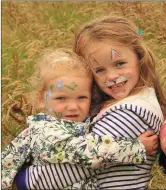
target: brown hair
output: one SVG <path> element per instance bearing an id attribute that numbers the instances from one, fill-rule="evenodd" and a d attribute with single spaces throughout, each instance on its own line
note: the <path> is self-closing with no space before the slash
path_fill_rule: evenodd
<path id="1" fill-rule="evenodd" d="M 154 87 L 159 102 L 164 115 L 166 117 L 166 100 L 163 94 L 159 81 L 155 66 L 156 62 L 153 54 L 150 50 L 144 43 L 142 39 L 138 33 L 138 29 L 135 24 L 126 18 L 118 16 L 112 15 L 114 16 L 110 16 L 95 20 L 89 23 L 82 26 L 76 35 L 75 40 L 74 51 L 79 55 L 85 57 L 85 50 L 95 42 L 107 42 L 111 41 L 123 44 L 133 49 L 133 51 L 137 54 L 140 64 L 140 78 L 136 86 L 133 90 L 130 95 L 137 93 L 145 87 Z"/>
<path id="2" fill-rule="evenodd" d="M 68 49 L 60 48 L 55 50 L 51 49 L 47 49 L 42 52 L 39 60 L 35 66 L 35 71 L 33 75 L 28 79 L 31 87 L 33 89 L 31 93 L 30 94 L 31 98 L 30 99 L 31 103 L 33 106 L 35 111 L 37 111 L 40 109 L 38 105 L 39 105 L 39 100 L 42 95 L 43 97 L 43 92 L 48 89 L 47 83 L 48 85 L 48 81 L 55 79 L 58 77 L 63 76 L 69 76 L 88 77 L 92 80 L 92 74 L 86 63 L 84 59 Z"/>

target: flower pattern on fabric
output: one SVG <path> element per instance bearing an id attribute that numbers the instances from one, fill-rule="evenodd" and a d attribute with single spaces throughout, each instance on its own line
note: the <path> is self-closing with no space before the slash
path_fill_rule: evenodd
<path id="1" fill-rule="evenodd" d="M 78 163 L 84 167 L 93 168 L 104 167 L 108 165 L 108 162 L 120 162 L 141 163 L 145 161 L 146 157 L 145 150 L 143 144 L 138 141 L 133 139 L 133 140 L 122 137 L 118 138 L 115 138 L 108 136 L 99 137 L 93 134 L 89 134 L 90 120 L 88 119 L 85 123 L 81 122 L 76 122 L 65 120 L 60 120 L 53 117 L 43 113 L 37 115 L 33 115 L 28 117 L 27 122 L 28 127 L 12 141 L 2 153 L 2 187 L 3 189 L 11 187 L 15 176 L 19 170 L 23 165 L 26 162 L 31 158 L 31 163 L 35 165 L 44 165 L 50 163 L 68 162 L 73 164 Z"/>

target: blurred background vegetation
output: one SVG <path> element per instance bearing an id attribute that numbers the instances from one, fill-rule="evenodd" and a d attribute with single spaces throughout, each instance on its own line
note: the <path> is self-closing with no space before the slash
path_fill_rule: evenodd
<path id="1" fill-rule="evenodd" d="M 17 135 L 25 128 L 25 118 L 34 111 L 33 109 L 27 101 L 27 94 L 29 90 L 27 79 L 31 74 L 39 54 L 44 48 L 51 47 L 72 47 L 73 43 L 74 35 L 80 25 L 93 19 L 99 17 L 113 13 L 127 17 L 134 21 L 139 28 L 143 30 L 143 35 L 142 37 L 153 51 L 156 56 L 157 62 L 157 67 L 163 88 L 166 93 L 166 2 L 41 2 L 2 2 L 2 83 L 2 149 Z M 149 189 L 166 189 L 166 176 L 164 175 L 156 162 L 152 172 L 153 177 L 149 185 Z"/>

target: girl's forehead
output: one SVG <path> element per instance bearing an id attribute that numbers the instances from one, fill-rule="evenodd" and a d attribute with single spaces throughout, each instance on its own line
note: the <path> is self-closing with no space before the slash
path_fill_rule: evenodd
<path id="1" fill-rule="evenodd" d="M 104 60 L 107 61 L 105 60 L 113 61 L 123 58 L 123 54 L 122 56 L 120 49 L 117 47 L 101 44 L 101 46 L 98 46 L 97 48 L 97 46 L 91 49 L 90 49 L 88 58 L 89 60 L 97 63 L 97 62 L 101 60 L 104 61 Z"/>
<path id="2" fill-rule="evenodd" d="M 99 42 L 94 44 L 88 48 L 87 47 L 86 54 L 88 55 L 87 58 L 105 59 L 115 60 L 123 58 L 122 59 L 128 58 L 133 55 L 136 54 L 131 47 L 128 46 L 123 44 L 111 42 L 107 43 L 103 42 Z"/>
<path id="3" fill-rule="evenodd" d="M 113 59 L 116 55 L 120 55 L 120 50 L 119 50 L 121 46 L 122 48 L 123 44 L 117 44 L 113 42 L 111 43 L 100 42 L 96 42 L 91 44 L 85 49 L 85 54 L 89 56 L 90 57 L 92 55 L 103 53 L 110 53 L 110 56 L 111 54 Z"/>
<path id="4" fill-rule="evenodd" d="M 53 79 L 49 81 L 48 82 L 48 86 L 55 86 L 60 85 L 58 86 L 68 85 L 76 83 L 78 84 L 83 83 L 85 82 L 83 81 L 90 82 L 92 81 L 92 79 L 90 75 L 86 75 L 86 74 L 84 75 L 73 75 L 75 76 L 68 75 L 60 76 Z"/>

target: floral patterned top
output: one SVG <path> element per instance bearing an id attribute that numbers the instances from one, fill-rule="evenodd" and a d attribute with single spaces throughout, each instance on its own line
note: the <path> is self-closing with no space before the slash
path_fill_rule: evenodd
<path id="1" fill-rule="evenodd" d="M 124 137 L 115 138 L 108 135 L 100 137 L 93 134 L 89 133 L 89 119 L 85 123 L 81 122 L 76 122 L 65 120 L 60 120 L 53 117 L 43 113 L 39 113 L 41 114 L 33 115 L 28 117 L 27 122 L 28 127 L 10 143 L 7 147 L 2 153 L 2 188 L 8 188 L 12 185 L 14 178 L 19 170 L 25 162 L 31 161 L 32 165 L 44 165 L 50 163 L 64 162 L 73 163 L 77 163 L 88 168 L 96 168 L 109 166 L 108 165 L 113 162 L 120 162 L 141 163 L 145 162 L 146 158 L 145 150 L 144 145 L 137 140 L 132 139 L 128 139 Z"/>

